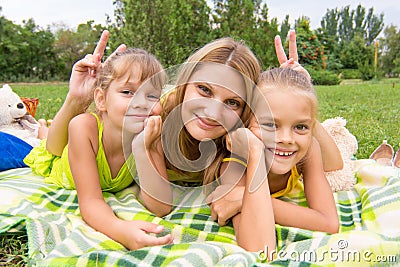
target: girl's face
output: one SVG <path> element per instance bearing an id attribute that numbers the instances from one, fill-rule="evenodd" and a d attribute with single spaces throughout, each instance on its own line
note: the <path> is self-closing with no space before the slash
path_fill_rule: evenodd
<path id="1" fill-rule="evenodd" d="M 242 76 L 235 70 L 222 64 L 209 63 L 211 64 L 204 65 L 193 74 L 186 85 L 186 89 L 181 109 L 183 122 L 190 135 L 197 140 L 214 139 L 221 137 L 234 127 L 238 122 L 245 106 L 246 96 L 245 86 Z"/>
<path id="2" fill-rule="evenodd" d="M 305 96 L 295 94 L 286 92 L 273 91 L 264 94 L 265 99 L 257 102 L 255 108 L 255 114 L 257 115 L 252 117 L 249 128 L 257 136 L 265 143 L 265 153 L 266 159 L 273 159 L 270 171 L 275 174 L 284 174 L 290 171 L 299 161 L 305 157 L 312 141 L 312 128 L 313 124 L 312 111 L 309 99 Z M 265 112 L 269 109 L 265 101 L 267 101 L 272 113 Z"/>
<path id="3" fill-rule="evenodd" d="M 159 103 L 159 99 L 161 92 L 159 89 L 154 88 L 150 82 L 140 82 L 140 68 L 136 67 L 136 71 L 129 77 L 129 73 L 120 78 L 112 81 L 107 91 L 107 94 L 105 100 L 107 115 L 114 125 L 131 133 L 136 134 L 143 131 L 145 119 L 153 115 L 159 115 L 161 112 L 161 107 Z"/>

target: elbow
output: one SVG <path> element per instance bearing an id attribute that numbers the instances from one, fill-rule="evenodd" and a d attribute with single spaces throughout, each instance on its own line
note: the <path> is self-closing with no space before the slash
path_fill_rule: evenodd
<path id="1" fill-rule="evenodd" d="M 63 150 L 59 151 L 56 149 L 54 149 L 51 145 L 50 146 L 48 141 L 47 140 L 46 143 L 46 150 L 53 155 L 60 157 L 61 157 Z"/>
<path id="2" fill-rule="evenodd" d="M 164 204 L 166 205 L 162 205 L 163 207 L 153 212 L 157 217 L 161 217 L 160 218 L 165 216 L 169 214 L 172 210 L 172 206 L 168 205 Z"/>
<path id="3" fill-rule="evenodd" d="M 327 227 L 326 232 L 328 232 L 330 234 L 334 234 L 338 233 L 340 228 L 340 224 L 338 218 L 336 218 L 334 219 L 332 221 L 332 219 L 328 221 L 327 225 L 325 226 Z"/>
<path id="4" fill-rule="evenodd" d="M 344 167 L 344 162 L 342 157 L 341 156 L 337 163 L 336 169 L 338 170 L 342 170 Z"/>
<path id="5" fill-rule="evenodd" d="M 344 162 L 342 158 L 340 157 L 340 159 L 336 160 L 338 161 L 332 163 L 332 161 L 328 166 L 324 166 L 324 171 L 326 172 L 339 171 L 343 169 L 344 167 Z"/>

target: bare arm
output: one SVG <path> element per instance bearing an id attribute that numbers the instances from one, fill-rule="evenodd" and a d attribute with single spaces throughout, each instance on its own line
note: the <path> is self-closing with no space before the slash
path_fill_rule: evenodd
<path id="1" fill-rule="evenodd" d="M 319 121 L 317 120 L 314 128 L 313 135 L 317 140 L 319 144 L 321 151 L 322 155 L 323 167 L 325 172 L 333 171 L 342 169 L 344 165 L 342 157 L 338 147 L 335 142 L 331 135 L 326 131 Z"/>
<path id="2" fill-rule="evenodd" d="M 258 251 L 268 247 L 269 250 L 275 250 L 276 245 L 275 228 L 275 223 L 267 176 L 267 169 L 265 163 L 264 147 L 261 141 L 247 128 L 241 128 L 227 136 L 227 147 L 234 153 L 248 160 L 244 191 L 241 212 L 233 218 L 233 222 L 237 241 L 240 246 L 249 251 Z"/>
<path id="3" fill-rule="evenodd" d="M 321 153 L 318 143 L 314 140 L 307 159 L 304 166 L 303 175 L 304 187 L 306 199 L 307 199 L 308 207 L 302 207 L 294 204 L 288 203 L 278 199 L 273 199 L 273 203 L 275 218 L 276 222 L 282 225 L 317 231 L 332 233 L 337 233 L 339 228 L 339 223 L 338 216 L 334 199 L 331 189 L 323 171 Z"/>
<path id="4" fill-rule="evenodd" d="M 237 215 L 233 218 L 233 222 L 238 244 L 242 247 L 249 251 L 258 251 L 266 248 L 267 246 L 270 251 L 275 250 L 276 246 L 275 227 L 275 222 L 272 203 L 269 188 L 263 150 L 255 153 L 254 149 L 249 158 L 249 163 L 247 169 L 247 175 L 243 198 L 243 203 L 241 213 Z M 262 179 L 258 188 L 254 191 L 251 190 L 255 182 L 261 178 Z"/>
<path id="5" fill-rule="evenodd" d="M 308 203 L 308 207 L 303 207 L 277 199 L 272 198 L 273 211 L 276 223 L 283 225 L 316 231 L 321 231 L 331 233 L 335 233 L 338 231 L 339 223 L 335 204 L 332 192 L 323 171 L 322 166 L 321 152 L 318 143 L 314 140 L 308 159 L 305 164 L 304 169 L 304 181 L 306 198 Z M 239 183 L 233 191 L 221 198 L 215 199 L 211 207 L 213 218 L 217 218 L 221 225 L 225 224 L 227 220 L 233 216 L 242 209 L 242 202 L 239 198 L 242 193 L 243 199 L 244 186 Z M 228 201 L 232 198 L 234 190 L 234 201 Z M 232 208 L 226 205 L 230 202 L 232 203 Z"/>
<path id="6" fill-rule="evenodd" d="M 46 145 L 49 152 L 55 155 L 61 156 L 62 152 L 68 141 L 68 126 L 71 119 L 80 114 L 85 112 L 93 100 L 93 91 L 95 88 L 96 78 L 96 74 L 101 68 L 101 59 L 104 53 L 108 41 L 109 35 L 109 31 L 104 31 L 93 53 L 93 55 L 89 54 L 85 58 L 80 60 L 73 66 L 69 84 L 69 91 L 62 106 L 54 118 L 47 137 Z M 125 45 L 121 45 L 116 51 L 121 51 L 125 49 Z"/>
<path id="7" fill-rule="evenodd" d="M 160 116 L 151 116 L 148 120 L 144 131 L 134 138 L 132 145 L 132 151 L 134 155 L 138 176 L 140 181 L 141 195 L 146 208 L 156 215 L 160 217 L 164 216 L 170 212 L 172 207 L 172 193 L 170 185 L 167 178 L 167 173 L 165 161 L 160 139 L 161 135 L 162 123 Z"/>
<path id="8" fill-rule="evenodd" d="M 147 222 L 139 221 L 127 221 L 119 219 L 114 213 L 110 206 L 104 200 L 101 189 L 96 161 L 98 133 L 96 120 L 90 114 L 83 114 L 74 118 L 71 122 L 69 128 L 69 160 L 77 191 L 80 210 L 82 216 L 85 222 L 96 230 L 106 235 L 129 249 L 134 250 L 146 246 L 168 244 L 172 242 L 172 236 L 168 235 L 161 237 L 156 237 L 148 235 L 147 233 L 162 233 L 163 227 L 159 225 Z"/>

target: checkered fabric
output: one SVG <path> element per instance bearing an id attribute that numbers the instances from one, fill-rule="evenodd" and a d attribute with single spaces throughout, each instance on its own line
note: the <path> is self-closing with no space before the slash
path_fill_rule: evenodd
<path id="1" fill-rule="evenodd" d="M 166 217 L 158 218 L 144 208 L 136 197 L 137 187 L 133 186 L 115 194 L 103 193 L 107 202 L 118 216 L 127 220 L 142 220 L 157 223 L 165 226 L 165 233 L 173 233 L 175 244 L 143 248 L 135 251 L 126 250 L 123 246 L 91 228 L 82 220 L 79 210 L 76 191 L 63 189 L 43 182 L 43 177 L 33 174 L 29 168 L 14 169 L 0 172 L 0 233 L 26 231 L 28 236 L 29 256 L 29 265 L 40 266 L 233 266 L 362 266 L 370 265 L 383 266 L 400 265 L 400 176 L 398 170 L 382 171 L 382 167 L 376 165 L 365 168 L 357 174 L 359 181 L 352 190 L 334 193 L 341 225 L 340 232 L 335 235 L 276 225 L 278 252 L 274 254 L 274 260 L 265 263 L 265 254 L 247 252 L 238 246 L 231 226 L 220 227 L 211 219 L 210 210 L 204 202 L 205 197 L 201 189 L 188 189 L 180 200 L 182 205 L 177 207 Z M 282 199 L 306 206 L 303 192 L 294 192 Z M 371 177 L 376 182 L 371 184 Z"/>

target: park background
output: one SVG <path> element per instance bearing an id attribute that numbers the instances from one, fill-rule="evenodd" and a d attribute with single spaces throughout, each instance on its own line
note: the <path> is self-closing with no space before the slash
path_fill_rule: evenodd
<path id="1" fill-rule="evenodd" d="M 397 149 L 400 144 L 399 124 L 400 114 L 399 74 L 400 70 L 400 38 L 399 25 L 385 23 L 385 14 L 376 12 L 373 7 L 343 5 L 326 9 L 317 27 L 312 25 L 311 18 L 303 15 L 293 19 L 289 14 L 281 18 L 272 17 L 269 12 L 270 1 L 250 0 L 211 1 L 201 0 L 156 0 L 144 1 L 114 0 L 113 5 L 113 14 L 105 17 L 102 23 L 90 19 L 72 27 L 63 23 L 55 23 L 44 26 L 37 24 L 33 18 L 27 17 L 20 22 L 15 22 L 13 17 L 3 15 L 0 3 L 0 84 L 8 83 L 20 96 L 40 98 L 36 118 L 52 119 L 68 93 L 68 81 L 72 65 L 79 59 L 92 52 L 103 30 L 107 29 L 112 33 L 105 56 L 109 55 L 121 43 L 136 47 L 141 47 L 155 54 L 165 67 L 182 63 L 191 53 L 211 40 L 225 36 L 241 39 L 253 50 L 265 69 L 278 66 L 273 44 L 274 36 L 279 34 L 284 41 L 290 29 L 296 29 L 299 60 L 312 75 L 320 101 L 320 121 L 338 116 L 347 119 L 347 128 L 357 137 L 359 147 L 355 157 L 366 158 L 385 139 Z M 0 265 L 24 266 L 28 262 L 26 236 L 2 236 L 0 240 Z M 60 8 L 60 18 L 67 17 Z M 101 5 L 105 1 L 97 1 Z"/>

